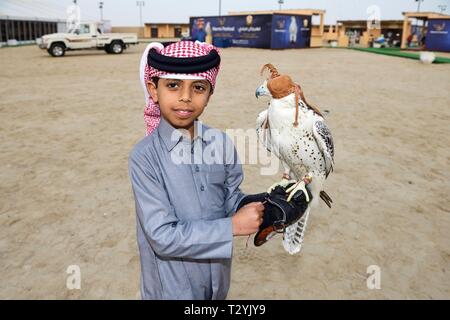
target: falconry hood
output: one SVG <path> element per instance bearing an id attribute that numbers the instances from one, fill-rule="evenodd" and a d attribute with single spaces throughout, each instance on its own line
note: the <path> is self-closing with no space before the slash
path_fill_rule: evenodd
<path id="1" fill-rule="evenodd" d="M 261 71 L 261 76 L 267 68 L 270 72 L 270 77 L 267 81 L 267 87 L 271 94 L 274 99 L 280 99 L 285 97 L 295 92 L 295 100 L 296 106 L 295 119 L 293 125 L 298 127 L 298 107 L 300 99 L 311 109 L 319 115 L 322 116 L 322 115 L 318 109 L 308 104 L 305 98 L 302 90 L 300 86 L 292 80 L 290 76 L 286 75 L 280 75 L 276 68 L 270 63 L 262 66 Z"/>

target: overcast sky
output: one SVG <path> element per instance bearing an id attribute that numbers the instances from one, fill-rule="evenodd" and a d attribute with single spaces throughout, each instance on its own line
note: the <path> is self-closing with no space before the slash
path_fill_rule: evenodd
<path id="1" fill-rule="evenodd" d="M 367 8 L 376 4 L 380 9 L 381 19 L 402 19 L 402 11 L 417 11 L 417 2 L 413 0 L 284 0 L 283 9 L 313 8 L 326 10 L 325 20 L 326 24 L 333 23 L 337 20 L 364 20 L 368 17 Z M 219 9 L 219 0 L 144 0 L 145 5 L 142 9 L 143 22 L 166 22 L 189 23 L 189 16 L 218 15 Z M 136 4 L 137 0 L 103 0 L 103 19 L 111 20 L 112 26 L 139 26 L 139 8 Z M 65 13 L 65 8 L 73 2 L 72 0 L 0 0 L 0 14 L 2 9 L 25 10 L 27 5 L 36 9 L 38 7 L 49 12 L 60 12 Z M 221 0 L 222 6 L 222 14 L 226 14 L 230 11 L 242 11 L 279 9 L 278 0 Z M 99 0 L 77 0 L 81 10 L 81 19 L 86 20 L 98 20 L 100 16 L 100 11 L 98 7 Z M 421 11 L 429 11 L 440 12 L 439 5 L 447 5 L 445 14 L 450 14 L 450 0 L 424 0 L 421 4 Z"/>

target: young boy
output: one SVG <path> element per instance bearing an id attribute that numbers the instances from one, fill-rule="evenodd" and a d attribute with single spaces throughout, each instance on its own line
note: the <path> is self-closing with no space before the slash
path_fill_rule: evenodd
<path id="1" fill-rule="evenodd" d="M 141 295 L 143 299 L 225 299 L 229 288 L 233 237 L 254 234 L 262 222 L 264 194 L 246 195 L 238 189 L 243 179 L 243 172 L 234 147 L 226 135 L 201 123 L 197 118 L 202 114 L 213 92 L 220 65 L 220 57 L 216 48 L 204 43 L 184 41 L 171 44 L 165 47 L 158 43 L 150 44 L 144 53 L 141 63 L 141 79 L 146 78 L 146 95 L 150 102 L 146 112 L 149 135 L 139 142 L 131 152 L 129 160 L 129 172 L 135 199 L 137 219 L 137 234 L 141 265 Z M 204 158 L 212 154 L 215 162 Z M 230 144 L 232 153 L 228 152 Z"/>

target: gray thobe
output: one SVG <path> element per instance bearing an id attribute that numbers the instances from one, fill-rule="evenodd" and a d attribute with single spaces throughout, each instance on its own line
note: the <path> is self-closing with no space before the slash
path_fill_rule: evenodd
<path id="1" fill-rule="evenodd" d="M 225 299 L 229 288 L 233 239 L 231 217 L 236 211 L 236 207 L 245 194 L 240 191 L 239 187 L 243 179 L 242 167 L 231 139 L 219 130 L 210 128 L 199 121 L 195 122 L 194 140 L 173 127 L 162 117 L 159 127 L 150 135 L 141 140 L 133 149 L 129 158 L 129 173 L 134 194 L 137 219 L 137 240 L 140 253 L 141 271 L 141 295 L 143 299 Z"/>

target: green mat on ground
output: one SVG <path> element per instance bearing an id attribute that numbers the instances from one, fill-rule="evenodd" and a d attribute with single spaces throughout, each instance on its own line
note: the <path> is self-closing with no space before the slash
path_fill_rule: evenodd
<path id="1" fill-rule="evenodd" d="M 351 49 L 368 52 L 387 55 L 413 59 L 420 60 L 420 55 L 419 53 L 411 52 L 406 52 L 402 51 L 398 48 L 351 48 Z M 436 58 L 433 63 L 450 63 L 450 58 L 440 57 L 436 57 Z"/>

